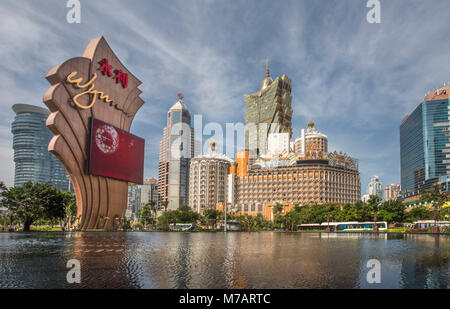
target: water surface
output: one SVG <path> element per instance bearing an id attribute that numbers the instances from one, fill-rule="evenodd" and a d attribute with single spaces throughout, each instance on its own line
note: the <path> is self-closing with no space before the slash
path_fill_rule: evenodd
<path id="1" fill-rule="evenodd" d="M 121 233 L 85 233 L 0 233 L 0 288 L 450 288 L 450 236 L 384 234 L 356 234 L 282 233 L 272 232 L 250 233 L 143 233 L 136 232 Z M 68 284 L 66 278 L 68 270 L 66 263 L 71 259 L 78 259 L 81 265 L 81 284 Z M 367 283 L 367 261 L 377 259 L 381 264 L 381 284 L 371 284 Z"/>

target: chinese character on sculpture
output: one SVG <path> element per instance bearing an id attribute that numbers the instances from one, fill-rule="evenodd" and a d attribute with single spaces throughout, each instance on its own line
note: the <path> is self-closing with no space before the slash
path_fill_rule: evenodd
<path id="1" fill-rule="evenodd" d="M 57 156 L 69 173 L 76 194 L 77 204 L 78 227 L 83 230 L 97 228 L 111 229 L 115 226 L 114 222 L 124 217 L 127 201 L 128 181 L 142 182 L 143 174 L 143 162 L 144 140 L 128 133 L 134 117 L 144 102 L 139 96 L 141 92 L 138 88 L 141 83 L 120 61 L 111 49 L 104 38 L 100 37 L 91 41 L 85 49 L 83 56 L 70 59 L 52 68 L 45 76 L 51 85 L 44 95 L 43 100 L 51 112 L 47 120 L 47 125 L 54 135 L 49 144 L 49 150 Z"/>

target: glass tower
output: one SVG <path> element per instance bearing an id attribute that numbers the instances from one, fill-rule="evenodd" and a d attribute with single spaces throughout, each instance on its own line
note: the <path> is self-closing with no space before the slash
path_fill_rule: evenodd
<path id="1" fill-rule="evenodd" d="M 449 124 L 450 114 L 446 87 L 426 97 L 424 101 L 417 107 L 411 115 L 404 119 L 400 127 L 401 184 L 402 189 L 402 193 L 411 192 L 417 192 L 421 184 L 425 181 L 450 174 L 450 128 Z"/>
<path id="2" fill-rule="evenodd" d="M 292 100 L 291 89 L 291 80 L 285 75 L 274 80 L 270 76 L 269 66 L 267 62 L 266 67 L 266 75 L 262 83 L 260 91 L 256 93 L 244 96 L 246 106 L 245 117 L 245 145 L 246 149 L 251 151 L 258 156 L 263 156 L 267 154 L 268 148 L 268 142 L 269 134 L 274 133 L 289 133 L 289 138 L 292 138 L 292 109 L 291 104 Z"/>
<path id="3" fill-rule="evenodd" d="M 182 100 L 182 96 L 179 96 L 179 101 L 170 108 L 167 114 L 167 125 L 164 129 L 163 138 L 160 143 L 158 186 L 158 192 L 162 203 L 167 202 L 167 208 L 171 210 L 175 210 L 182 206 L 187 205 L 188 201 L 189 168 L 191 159 L 194 155 L 194 130 L 191 126 L 191 117 L 187 107 Z"/>
<path id="4" fill-rule="evenodd" d="M 19 186 L 29 181 L 37 183 L 48 183 L 61 190 L 69 190 L 69 180 L 65 169 L 57 158 L 52 153 L 48 152 L 48 144 L 53 135 L 50 130 L 46 127 L 46 120 L 49 114 L 49 110 L 35 106 L 23 104 L 15 104 L 12 108 L 16 115 L 12 124 L 13 142 L 15 169 L 15 176 L 14 185 Z"/>

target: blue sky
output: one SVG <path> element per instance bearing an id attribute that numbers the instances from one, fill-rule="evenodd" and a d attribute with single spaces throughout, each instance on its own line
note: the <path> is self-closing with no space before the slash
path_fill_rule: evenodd
<path id="1" fill-rule="evenodd" d="M 2 116 L 0 123 L 0 179 L 12 186 L 14 176 L 11 125 L 14 115 L 11 106 L 17 102 L 43 106 L 42 96 L 49 85 L 43 77 L 51 67 L 69 58 L 80 56 L 90 39 L 103 35 L 119 57 L 142 82 L 142 97 L 146 102 L 133 122 L 132 133 L 146 138 L 145 177 L 157 176 L 158 150 L 168 108 L 176 102 L 178 92 L 184 92 L 184 100 L 192 114 L 202 114 L 205 122 L 243 122 L 245 107 L 242 95 L 258 91 L 265 72 L 265 59 L 270 58 L 272 78 L 285 74 L 293 80 L 293 130 L 296 137 L 309 119 L 315 120 L 317 129 L 329 136 L 329 149 L 343 151 L 359 159 L 363 194 L 371 176 L 378 175 L 384 184 L 400 182 L 398 129 L 402 119 L 422 101 L 426 93 L 450 81 L 448 0 L 425 1 L 411 0 L 381 1 L 381 24 L 368 24 L 366 0 L 276 1 L 252 0 L 214 1 L 210 0 L 120 1 L 81 0 L 81 24 L 69 24 L 66 20 L 66 0 L 2 0 L 0 4 L 0 52 L 1 66 L 0 83 Z"/>

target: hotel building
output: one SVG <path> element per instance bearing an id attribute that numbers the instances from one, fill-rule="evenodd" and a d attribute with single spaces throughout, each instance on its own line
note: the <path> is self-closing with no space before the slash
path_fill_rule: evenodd
<path id="1" fill-rule="evenodd" d="M 427 95 L 424 100 L 411 114 L 404 118 L 400 127 L 400 150 L 401 172 L 401 185 L 402 195 L 406 196 L 420 194 L 426 189 L 431 187 L 435 184 L 439 183 L 440 178 L 450 175 L 450 127 L 449 123 L 450 115 L 449 103 L 450 93 L 450 86 L 446 86 L 435 91 Z"/>
<path id="2" fill-rule="evenodd" d="M 233 161 L 227 157 L 216 152 L 216 143 L 212 141 L 210 150 L 207 154 L 199 156 L 191 160 L 190 166 L 189 189 L 189 205 L 195 212 L 202 213 L 207 208 L 216 208 L 217 204 L 226 202 L 227 198 L 228 172 Z"/>
<path id="3" fill-rule="evenodd" d="M 301 149 L 305 150 L 304 154 L 296 154 L 292 153 L 275 158 L 270 161 L 258 159 L 252 163 L 250 151 L 236 153 L 236 162 L 230 169 L 231 184 L 229 188 L 233 190 L 228 201 L 231 210 L 240 214 L 261 215 L 268 220 L 273 220 L 273 205 L 282 204 L 286 213 L 295 205 L 322 204 L 332 203 L 337 204 L 354 203 L 360 200 L 360 179 L 357 161 L 343 153 L 327 153 L 327 140 L 326 136 L 315 131 L 313 122 L 309 122 L 307 134 L 303 134 Z"/>

